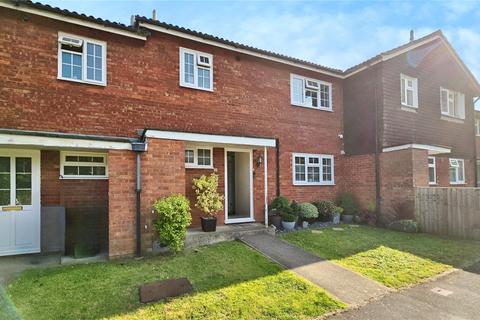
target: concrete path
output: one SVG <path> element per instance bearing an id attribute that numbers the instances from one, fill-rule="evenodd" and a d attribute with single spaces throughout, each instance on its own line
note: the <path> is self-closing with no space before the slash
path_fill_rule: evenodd
<path id="1" fill-rule="evenodd" d="M 347 311 L 331 318 L 337 320 L 352 320 L 356 319 L 369 320 L 378 319 L 401 320 L 409 320 L 413 319 L 420 320 L 441 320 L 480 319 L 480 263 L 469 269 L 453 272 L 434 281 L 425 283 L 412 288 L 400 291 L 384 297 L 361 308 Z"/>
<path id="2" fill-rule="evenodd" d="M 60 264 L 60 255 L 51 255 L 32 254 L 28 255 L 20 255 L 12 256 L 0 257 L 0 285 L 4 284 L 11 280 L 18 274 L 24 270 L 29 268 L 36 267 L 42 267 L 58 265 Z"/>
<path id="3" fill-rule="evenodd" d="M 240 238 L 241 241 L 259 251 L 263 254 L 281 265 L 321 287 L 344 302 L 350 305 L 362 305 L 389 292 L 388 288 L 380 284 L 358 274 L 350 271 L 338 265 L 325 260 L 309 253 L 295 246 L 280 240 L 274 236 L 268 235 L 252 235 Z"/>

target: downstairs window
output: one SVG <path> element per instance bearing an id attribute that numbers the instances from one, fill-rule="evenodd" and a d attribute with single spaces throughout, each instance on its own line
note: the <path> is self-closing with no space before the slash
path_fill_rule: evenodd
<path id="1" fill-rule="evenodd" d="M 334 185 L 334 159 L 333 155 L 303 154 L 297 154 L 293 153 L 293 181 L 294 185 Z"/>
<path id="2" fill-rule="evenodd" d="M 103 179 L 108 178 L 107 154 L 98 153 L 70 152 L 61 152 L 61 161 L 60 178 L 65 179 Z"/>

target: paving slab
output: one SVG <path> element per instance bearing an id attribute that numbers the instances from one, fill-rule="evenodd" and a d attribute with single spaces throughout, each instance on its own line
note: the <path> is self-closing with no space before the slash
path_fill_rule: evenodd
<path id="1" fill-rule="evenodd" d="M 262 235 L 254 235 L 242 237 L 240 240 L 246 244 L 257 250 L 272 260 L 319 286 L 349 305 L 362 305 L 370 301 L 388 293 L 390 289 L 359 274 L 353 272 L 333 263 L 319 257 L 311 254 L 298 247 L 283 241 L 271 235 L 264 234 Z"/>
<path id="2" fill-rule="evenodd" d="M 416 319 L 421 320 L 458 319 L 480 319 L 480 263 L 471 268 L 450 273 L 433 281 L 424 283 L 414 287 L 391 294 L 360 308 L 350 310 L 332 317 L 332 319 L 339 320 L 354 320 L 358 319 L 371 320 L 378 319 L 401 320 L 407 320 Z"/>

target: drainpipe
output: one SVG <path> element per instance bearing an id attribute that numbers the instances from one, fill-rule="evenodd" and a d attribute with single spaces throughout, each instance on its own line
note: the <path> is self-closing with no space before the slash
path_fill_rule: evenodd
<path id="1" fill-rule="evenodd" d="M 279 140 L 280 139 L 276 138 L 276 194 L 277 198 L 281 194 L 280 187 L 280 147 Z"/>
<path id="2" fill-rule="evenodd" d="M 136 200 L 136 253 L 137 257 L 141 257 L 141 154 L 147 150 L 147 146 L 146 142 L 138 141 L 140 142 L 132 142 L 132 149 L 136 154 L 136 182 L 135 186 Z"/>

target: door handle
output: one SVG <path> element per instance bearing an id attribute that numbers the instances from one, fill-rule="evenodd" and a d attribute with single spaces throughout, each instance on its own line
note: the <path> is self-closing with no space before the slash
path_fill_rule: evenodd
<path id="1" fill-rule="evenodd" d="M 23 206 L 3 206 L 2 209 L 2 211 L 23 211 Z"/>

